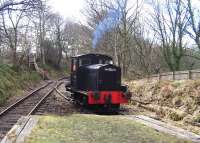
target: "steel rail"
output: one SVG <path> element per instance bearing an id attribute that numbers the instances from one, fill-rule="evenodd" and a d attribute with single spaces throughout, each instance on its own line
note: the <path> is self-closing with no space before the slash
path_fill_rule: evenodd
<path id="1" fill-rule="evenodd" d="M 66 97 L 65 95 L 60 92 L 57 88 L 55 88 L 56 92 L 63 98 L 68 101 L 73 102 L 75 101 L 71 98 Z M 68 94 L 73 94 L 71 92 L 67 91 Z"/>
<path id="2" fill-rule="evenodd" d="M 21 116 L 29 116 L 33 114 L 40 106 L 44 101 L 45 103 L 45 99 L 51 95 L 54 90 L 62 84 L 64 83 L 64 81 L 60 81 L 56 80 L 58 81 L 52 81 L 38 88 L 21 99 L 17 101 L 13 104 L 0 113 L 0 119 L 2 119 L 0 122 L 0 129 L 1 127 L 0 134 L 0 143 L 3 136 L 5 136 L 5 135 L 10 128 L 14 125 Z M 40 92 L 36 92 L 38 91 L 45 88 L 45 89 L 47 88 L 48 89 L 41 93 L 43 93 L 42 95 Z M 26 106 L 28 106 L 28 109 L 26 109 Z M 49 93 L 44 93 L 45 91 Z"/>
<path id="3" fill-rule="evenodd" d="M 40 99 L 40 100 L 32 109 L 27 116 L 28 116 L 32 115 L 41 104 L 48 96 L 50 96 L 53 91 L 60 86 L 63 82 L 60 82 L 56 84 L 49 92 L 44 95 L 42 99 Z"/>
<path id="4" fill-rule="evenodd" d="M 69 79 L 71 77 L 67 76 L 65 76 L 60 78 L 56 81 L 61 81 L 65 79 Z"/>
<path id="5" fill-rule="evenodd" d="M 30 93 L 26 96 L 22 98 L 8 107 L 0 113 L 0 117 L 10 110 L 17 105 L 26 99 L 35 94 L 35 92 L 37 92 L 41 90 L 42 89 L 43 89 L 49 85 L 53 83 L 53 81 L 49 82 L 46 84 L 36 89 Z"/>

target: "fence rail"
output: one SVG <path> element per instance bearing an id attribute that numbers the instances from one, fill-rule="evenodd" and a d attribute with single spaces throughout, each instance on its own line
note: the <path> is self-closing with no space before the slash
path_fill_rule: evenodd
<path id="1" fill-rule="evenodd" d="M 181 71 L 169 72 L 163 73 L 152 75 L 148 78 L 150 79 L 155 80 L 183 80 L 196 79 L 200 79 L 200 69 L 198 69 L 196 70 Z"/>

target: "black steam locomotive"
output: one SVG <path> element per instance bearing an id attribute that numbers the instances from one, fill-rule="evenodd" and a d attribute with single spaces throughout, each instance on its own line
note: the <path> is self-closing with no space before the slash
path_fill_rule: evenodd
<path id="1" fill-rule="evenodd" d="M 113 62 L 111 57 L 105 55 L 97 54 L 84 54 L 86 55 L 75 56 L 77 57 L 72 57 L 71 62 L 71 83 L 68 87 L 67 85 L 66 88 L 74 93 L 73 96 L 74 99 L 79 101 L 85 105 L 97 105 L 101 107 L 107 107 L 111 108 L 118 109 L 122 103 L 127 103 L 131 96 L 131 95 L 126 86 L 122 86 L 121 83 L 121 71 L 120 67 L 113 65 Z"/>

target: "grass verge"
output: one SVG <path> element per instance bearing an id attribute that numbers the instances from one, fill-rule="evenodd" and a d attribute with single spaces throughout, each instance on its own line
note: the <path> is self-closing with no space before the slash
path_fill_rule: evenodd
<path id="1" fill-rule="evenodd" d="M 0 65 L 0 105 L 2 105 L 10 96 L 14 95 L 18 95 L 20 91 L 26 87 L 29 83 L 32 83 L 37 82 L 41 80 L 41 77 L 35 72 L 34 71 L 22 70 L 16 72 L 11 66 L 7 65 Z"/>
<path id="2" fill-rule="evenodd" d="M 74 115 L 62 117 L 46 116 L 40 117 L 38 124 L 33 130 L 30 136 L 26 139 L 26 143 L 84 143 L 94 143 L 92 142 L 99 143 L 162 143 L 178 143 L 183 142 L 187 143 L 188 141 L 178 139 L 173 136 L 158 132 L 150 128 L 136 122 L 127 119 L 114 116 L 108 116 L 88 115 L 84 115 L 74 114 Z"/>

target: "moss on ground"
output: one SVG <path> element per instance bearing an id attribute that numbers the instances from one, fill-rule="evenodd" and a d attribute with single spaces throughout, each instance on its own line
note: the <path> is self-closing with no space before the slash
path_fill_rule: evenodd
<path id="1" fill-rule="evenodd" d="M 183 142 L 187 143 L 189 141 L 184 141 L 176 138 L 173 136 L 158 132 L 155 130 L 150 128 L 131 120 L 114 116 L 108 116 L 86 115 L 81 115 L 77 115 L 65 116 L 64 117 L 46 116 L 40 117 L 38 124 L 33 130 L 30 136 L 26 139 L 26 143 L 84 143 L 162 143 L 178 143 Z"/>
<path id="2" fill-rule="evenodd" d="M 7 65 L 0 65 L 0 105 L 2 105 L 9 97 L 13 95 L 17 95 L 20 91 L 26 87 L 28 83 L 38 82 L 38 81 L 42 79 L 40 77 L 36 72 L 32 71 L 25 70 L 15 71 L 11 66 Z"/>

